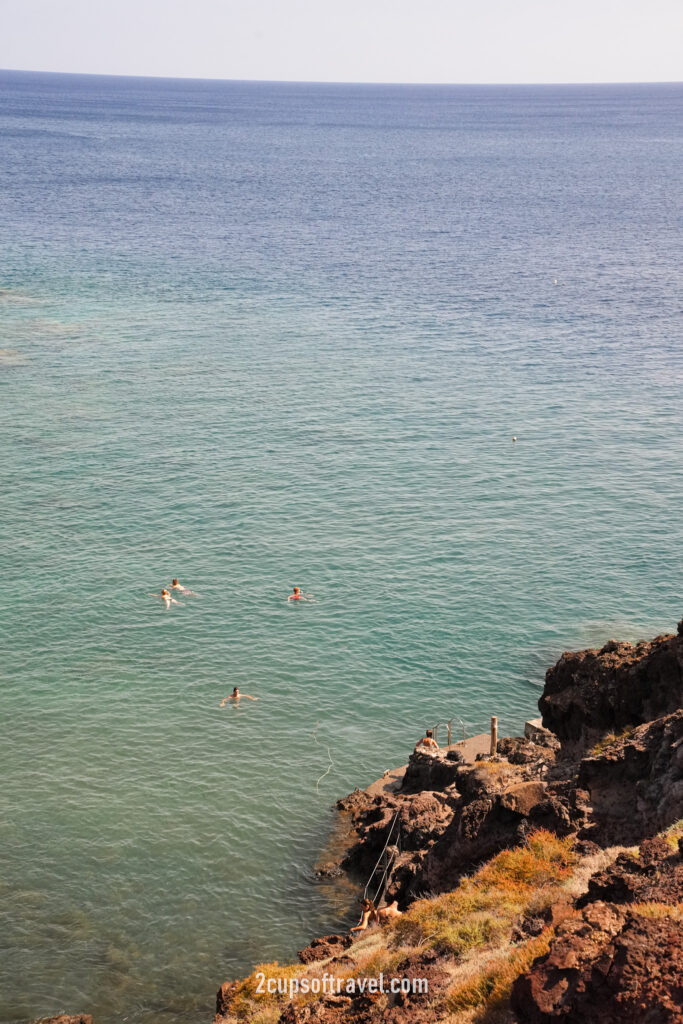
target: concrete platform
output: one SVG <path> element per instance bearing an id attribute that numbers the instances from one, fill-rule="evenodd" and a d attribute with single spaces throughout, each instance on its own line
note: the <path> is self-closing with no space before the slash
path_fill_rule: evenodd
<path id="1" fill-rule="evenodd" d="M 490 733 L 485 733 L 462 740 L 448 746 L 440 747 L 440 751 L 456 750 L 462 755 L 466 763 L 474 763 L 478 754 L 490 754 Z M 395 769 L 387 770 L 382 777 L 367 787 L 365 791 L 369 796 L 388 795 L 399 791 L 403 780 L 407 764 Z"/>
<path id="2" fill-rule="evenodd" d="M 491 739 L 490 733 L 485 733 L 474 736 L 464 740 L 459 741 L 444 749 L 459 751 L 467 763 L 474 763 L 478 754 L 483 754 L 490 755 Z"/>
<path id="3" fill-rule="evenodd" d="M 533 742 L 538 742 L 543 743 L 554 736 L 551 732 L 543 726 L 542 718 L 539 718 L 527 721 L 525 724 L 524 734 L 526 738 Z"/>

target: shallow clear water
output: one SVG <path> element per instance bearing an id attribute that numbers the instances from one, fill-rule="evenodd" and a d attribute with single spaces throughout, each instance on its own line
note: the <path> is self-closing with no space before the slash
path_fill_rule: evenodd
<path id="1" fill-rule="evenodd" d="M 0 1018 L 16 1022 L 63 1009 L 92 1012 L 99 1023 L 210 1020 L 216 986 L 260 960 L 288 958 L 313 935 L 338 929 L 348 911 L 343 896 L 313 882 L 312 868 L 329 832 L 333 800 L 403 761 L 423 728 L 457 713 L 476 732 L 498 713 L 503 731 L 516 731 L 534 710 L 545 669 L 564 649 L 671 630 L 681 614 L 681 248 L 683 87 L 515 88 L 369 88 L 100 79 L 6 73 L 0 76 L 0 410 L 3 573 L 1 687 Z M 168 613 L 150 596 L 175 575 L 201 595 Z M 236 683 L 260 702 L 218 708 Z M 284 598 L 294 583 L 315 594 L 315 602 L 289 607 Z"/>

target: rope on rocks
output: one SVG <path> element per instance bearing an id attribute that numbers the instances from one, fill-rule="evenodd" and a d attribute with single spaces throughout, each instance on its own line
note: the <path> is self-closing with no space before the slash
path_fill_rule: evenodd
<path id="1" fill-rule="evenodd" d="M 387 848 L 388 847 L 395 827 L 398 822 L 400 808 L 398 808 L 392 820 L 387 837 L 386 841 L 373 870 L 364 889 L 363 898 L 367 898 L 368 890 Z M 387 863 L 377 892 L 378 894 L 386 876 L 388 869 L 394 858 L 392 857 Z M 400 824 L 398 830 L 398 839 L 400 843 Z"/>
<path id="2" fill-rule="evenodd" d="M 319 778 L 316 783 L 316 793 L 319 793 L 319 784 L 329 773 L 334 766 L 334 762 L 332 758 L 329 746 L 326 747 L 329 760 L 329 764 L 326 770 Z M 317 722 L 313 734 L 313 738 L 317 745 L 321 745 L 318 740 L 316 734 L 319 726 L 319 722 Z"/>
<path id="3" fill-rule="evenodd" d="M 387 857 L 385 868 L 374 898 L 373 902 L 377 907 L 377 900 L 381 893 L 383 894 L 385 888 L 389 881 L 395 860 L 400 852 L 400 827 L 399 830 L 396 844 L 390 847 L 386 847 Z"/>

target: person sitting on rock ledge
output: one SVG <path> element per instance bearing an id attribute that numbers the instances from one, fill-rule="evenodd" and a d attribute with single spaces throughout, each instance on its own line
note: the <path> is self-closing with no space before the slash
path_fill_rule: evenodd
<path id="1" fill-rule="evenodd" d="M 414 753 L 437 750 L 439 749 L 437 742 L 433 737 L 433 731 L 428 729 L 425 736 L 419 740 L 415 747 Z"/>
<path id="2" fill-rule="evenodd" d="M 365 897 L 361 902 L 361 917 L 358 924 L 350 928 L 350 932 L 363 931 L 367 929 L 370 922 L 375 921 L 377 912 L 375 908 L 374 903 Z"/>

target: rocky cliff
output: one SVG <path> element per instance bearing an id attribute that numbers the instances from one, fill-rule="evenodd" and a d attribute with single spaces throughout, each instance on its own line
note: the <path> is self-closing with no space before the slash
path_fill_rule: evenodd
<path id="1" fill-rule="evenodd" d="M 224 985 L 219 992 L 216 1024 L 248 1020 L 265 1024 L 408 1022 L 576 1022 L 683 1022 L 683 622 L 677 633 L 634 645 L 610 642 L 599 650 L 565 653 L 548 673 L 539 706 L 545 726 L 528 737 L 502 739 L 496 755 L 469 763 L 456 751 L 412 754 L 400 786 L 354 793 L 337 804 L 351 837 L 345 854 L 326 873 L 340 869 L 365 880 L 379 861 L 386 870 L 385 899 L 396 899 L 405 913 L 382 928 L 357 935 L 326 936 L 301 952 L 299 966 L 260 965 L 267 977 L 286 975 L 310 986 L 325 973 L 345 983 L 382 972 L 428 980 L 428 993 L 395 995 L 354 990 L 259 999 L 252 977 Z"/>
<path id="2" fill-rule="evenodd" d="M 671 1024 L 683 1020 L 683 839 L 675 845 L 662 839 L 645 841 L 636 855 L 621 854 L 613 865 L 592 877 L 586 894 L 576 901 L 577 912 L 559 924 L 550 943 L 549 951 L 515 981 L 511 993 L 511 1008 L 519 1020 L 533 1024 L 550 1024 L 555 1020 L 608 1024 L 640 1024 L 644 1021 Z"/>
<path id="3" fill-rule="evenodd" d="M 683 683 L 683 620 L 675 636 L 662 636 L 636 644 L 609 642 L 600 649 L 564 653 L 555 666 L 547 671 L 543 695 L 539 702 L 544 725 L 560 739 L 567 750 L 572 744 L 579 748 L 592 745 L 607 733 L 617 733 L 664 716 L 680 708 Z"/>
<path id="4" fill-rule="evenodd" d="M 324 877 L 343 871 L 365 882 L 379 862 L 379 895 L 396 900 L 403 913 L 380 927 L 315 939 L 300 953 L 298 965 L 260 964 L 248 978 L 224 983 L 219 990 L 215 1024 L 423 1024 L 551 1024 L 683 1024 L 683 622 L 677 633 L 634 645 L 610 642 L 599 650 L 565 653 L 548 672 L 539 705 L 544 723 L 528 736 L 502 739 L 495 756 L 468 762 L 458 750 L 412 755 L 400 782 L 357 790 L 337 804 L 348 838 L 344 853 L 320 871 Z M 368 988 L 368 980 L 382 977 L 420 982 L 420 990 L 391 992 Z"/>

